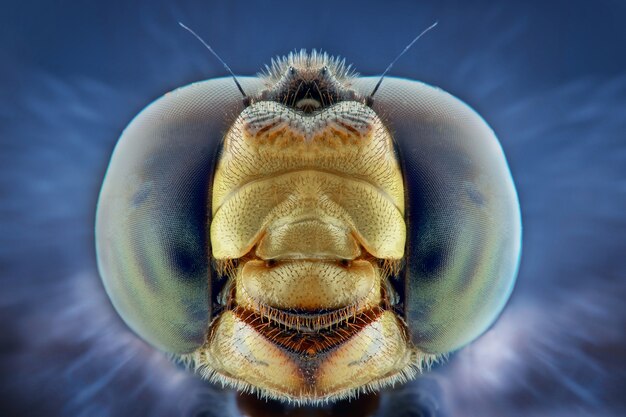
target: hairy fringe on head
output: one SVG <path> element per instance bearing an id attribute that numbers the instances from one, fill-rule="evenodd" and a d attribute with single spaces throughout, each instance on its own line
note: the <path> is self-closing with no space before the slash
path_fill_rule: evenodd
<path id="1" fill-rule="evenodd" d="M 287 56 L 277 57 L 272 60 L 270 65 L 266 65 L 264 70 L 257 75 L 262 78 L 268 83 L 273 84 L 280 80 L 290 67 L 302 69 L 318 69 L 326 66 L 338 81 L 345 81 L 359 75 L 353 69 L 351 65 L 345 63 L 345 59 L 329 55 L 326 52 L 318 51 L 314 49 L 309 53 L 304 49 L 301 50 L 289 53 Z"/>
<path id="2" fill-rule="evenodd" d="M 384 388 L 393 387 L 397 384 L 403 384 L 413 379 L 422 373 L 429 370 L 435 364 L 443 362 L 447 359 L 447 355 L 433 355 L 416 350 L 412 351 L 412 360 L 404 369 L 395 374 L 372 381 L 358 388 L 341 390 L 323 397 L 316 392 L 302 392 L 297 396 L 289 396 L 274 390 L 258 388 L 250 384 L 219 373 L 211 365 L 212 360 L 207 350 L 202 347 L 194 352 L 174 357 L 177 362 L 192 370 L 209 382 L 219 384 L 224 388 L 230 388 L 240 392 L 255 394 L 261 399 L 268 399 L 281 401 L 291 405 L 302 406 L 317 406 L 326 405 L 334 401 L 356 399 L 362 394 L 368 394 L 379 391 Z"/>

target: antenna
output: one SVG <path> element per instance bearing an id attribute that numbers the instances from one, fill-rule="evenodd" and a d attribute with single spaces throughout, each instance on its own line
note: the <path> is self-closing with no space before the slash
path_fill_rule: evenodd
<path id="1" fill-rule="evenodd" d="M 374 88 L 372 92 L 367 99 L 368 103 L 371 103 L 374 95 L 379 88 L 384 78 L 398 60 L 401 57 L 425 34 L 438 25 L 438 21 L 437 21 L 423 31 L 408 44 L 404 49 L 389 65 L 385 70 Z"/>
<path id="2" fill-rule="evenodd" d="M 202 38 L 191 29 L 185 25 L 181 22 L 178 22 L 180 26 L 189 32 L 195 37 L 215 56 L 223 65 L 225 69 L 229 72 L 233 79 L 237 87 L 241 93 L 244 99 L 244 103 L 247 103 L 249 99 L 242 87 L 238 81 L 235 75 L 228 65 L 225 62 Z"/>

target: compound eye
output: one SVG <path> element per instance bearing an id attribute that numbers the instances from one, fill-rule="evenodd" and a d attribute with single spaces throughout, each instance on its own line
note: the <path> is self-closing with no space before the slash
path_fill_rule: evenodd
<path id="1" fill-rule="evenodd" d="M 405 318 L 413 344 L 427 353 L 445 353 L 459 348 L 475 339 L 494 323 L 509 297 L 516 278 L 521 248 L 521 216 L 516 190 L 502 149 L 494 133 L 484 120 L 467 105 L 449 94 L 419 82 L 389 77 L 377 93 L 372 108 L 379 114 L 385 114 L 403 163 L 407 206 L 408 239 L 404 296 Z M 360 79 L 358 89 L 370 93 L 376 80 Z"/>
<path id="2" fill-rule="evenodd" d="M 99 270 L 109 297 L 121 317 L 138 335 L 159 349 L 178 354 L 192 352 L 205 341 L 206 331 L 211 318 L 211 279 L 214 275 L 210 267 L 207 222 L 210 215 L 207 205 L 214 160 L 224 130 L 224 114 L 237 114 L 242 111 L 241 96 L 231 80 L 212 80 L 175 90 L 148 106 L 127 127 L 116 145 L 99 197 L 96 224 L 96 245 Z"/>
<path id="3" fill-rule="evenodd" d="M 297 74 L 297 70 L 292 66 L 290 66 L 288 70 L 289 74 L 293 76 Z"/>

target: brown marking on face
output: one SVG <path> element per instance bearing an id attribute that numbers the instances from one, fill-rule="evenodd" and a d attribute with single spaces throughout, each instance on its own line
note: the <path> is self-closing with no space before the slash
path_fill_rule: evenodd
<path id="1" fill-rule="evenodd" d="M 380 307 L 375 307 L 351 316 L 347 316 L 340 322 L 332 326 L 324 328 L 322 316 L 318 322 L 319 329 L 314 331 L 297 330 L 297 325 L 287 326 L 273 319 L 253 311 L 239 308 L 233 310 L 237 316 L 267 338 L 270 342 L 283 348 L 290 352 L 310 359 L 333 349 L 349 340 L 366 326 L 378 318 L 385 310 Z"/>

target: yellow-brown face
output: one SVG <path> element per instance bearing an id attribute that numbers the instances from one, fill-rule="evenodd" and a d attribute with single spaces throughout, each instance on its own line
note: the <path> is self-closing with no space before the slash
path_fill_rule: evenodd
<path id="1" fill-rule="evenodd" d="M 494 322 L 510 293 L 515 277 L 520 248 L 519 206 L 506 163 L 493 132 L 471 109 L 448 94 L 416 82 L 388 78 L 373 102 L 367 96 L 376 81 L 352 76 L 342 62 L 322 54 L 302 52 L 274 62 L 268 73 L 258 78 L 241 80 L 251 99 L 244 108 L 229 80 L 214 80 L 179 89 L 149 107 L 126 130 L 115 151 L 99 201 L 97 225 L 98 261 L 105 285 L 117 310 L 133 329 L 152 344 L 183 359 L 205 378 L 265 396 L 309 405 L 347 397 L 410 379 L 435 359 L 470 342 Z M 222 124 L 228 114 L 238 115 L 227 125 Z"/>
<path id="2" fill-rule="evenodd" d="M 356 390 L 411 372 L 414 350 L 408 344 L 404 326 L 394 313 L 388 280 L 393 269 L 404 257 L 406 236 L 403 177 L 390 134 L 374 111 L 358 101 L 340 102 L 307 114 L 273 101 L 261 101 L 246 108 L 226 135 L 213 182 L 211 237 L 213 258 L 227 271 L 228 283 L 224 288 L 225 310 L 214 323 L 206 343 L 197 353 L 196 360 L 223 376 L 267 392 L 271 396 L 314 400 L 346 395 Z"/>

